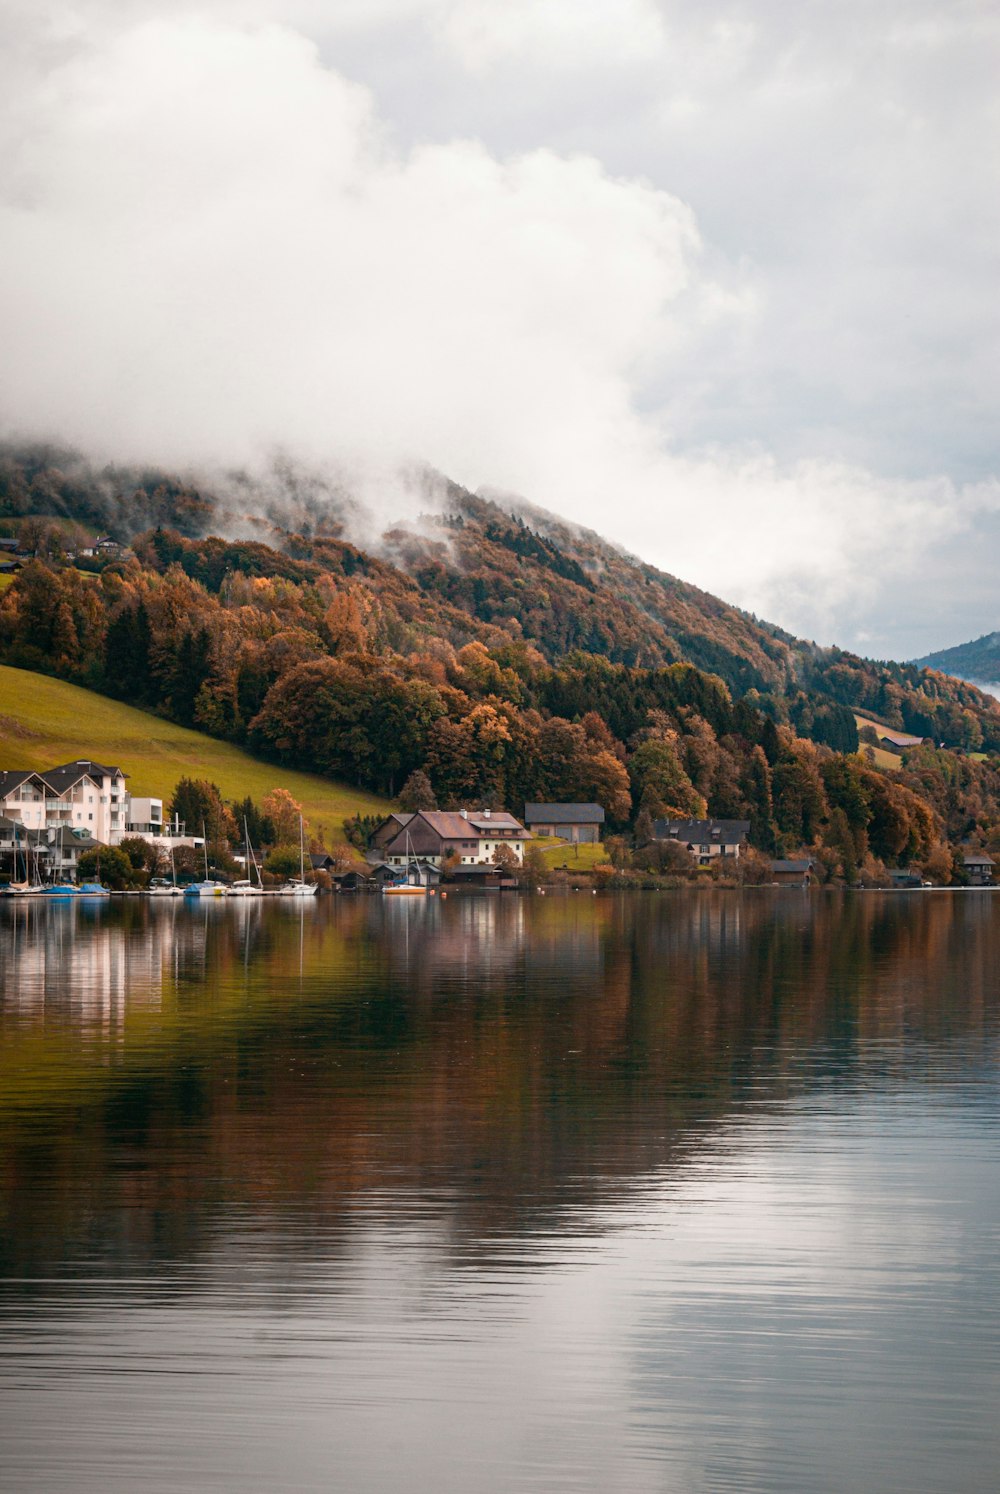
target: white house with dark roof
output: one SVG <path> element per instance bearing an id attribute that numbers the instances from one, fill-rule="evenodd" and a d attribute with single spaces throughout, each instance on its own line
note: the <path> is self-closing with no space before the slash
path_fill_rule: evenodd
<path id="1" fill-rule="evenodd" d="M 13 821 L 26 830 L 51 833 L 65 830 L 105 845 L 117 844 L 128 835 L 140 835 L 164 847 L 201 844 L 200 838 L 186 835 L 185 826 L 165 820 L 162 799 L 146 796 L 133 798 L 126 789 L 126 775 L 120 767 L 107 766 L 86 758 L 41 771 L 29 770 L 0 771 L 0 816 Z"/>
<path id="2" fill-rule="evenodd" d="M 447 857 L 456 856 L 460 865 L 490 865 L 500 845 L 508 848 L 519 863 L 523 861 L 524 847 L 531 835 L 519 821 L 504 810 L 464 810 L 458 811 L 421 811 L 411 814 L 393 813 L 377 828 L 370 840 L 370 854 L 393 867 L 405 867 L 409 861 L 425 861 L 437 866 Z"/>
<path id="3" fill-rule="evenodd" d="M 722 857 L 738 858 L 749 833 L 750 824 L 748 820 L 685 819 L 681 820 L 656 820 L 653 826 L 653 838 L 658 841 L 672 840 L 683 846 L 703 865 L 710 865 L 715 858 Z"/>
<path id="4" fill-rule="evenodd" d="M 102 765 L 88 759 L 81 759 L 45 770 L 42 776 L 57 797 L 46 815 L 46 824 L 85 830 L 96 840 L 104 844 L 112 844 L 126 834 L 128 822 L 128 799 L 125 774 L 120 767 Z"/>
<path id="5" fill-rule="evenodd" d="M 527 803 L 525 807 L 524 824 L 536 835 L 559 837 L 573 843 L 599 843 L 602 837 L 605 818 L 605 811 L 601 805 L 594 803 Z"/>
<path id="6" fill-rule="evenodd" d="M 29 829 L 38 830 L 65 828 L 83 831 L 102 843 L 110 844 L 114 835 L 124 832 L 127 821 L 127 794 L 124 774 L 120 768 L 101 765 L 89 760 L 80 760 L 40 772 L 25 770 L 0 772 L 0 813 Z"/>

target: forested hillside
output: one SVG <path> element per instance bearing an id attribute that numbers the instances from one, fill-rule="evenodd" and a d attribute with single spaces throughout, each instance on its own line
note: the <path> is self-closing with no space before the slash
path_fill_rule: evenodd
<path id="1" fill-rule="evenodd" d="M 1000 632 L 993 632 L 973 641 L 940 651 L 917 662 L 919 667 L 930 668 L 967 680 L 993 684 L 1000 682 Z"/>
<path id="2" fill-rule="evenodd" d="M 8 453 L 0 471 L 0 514 L 36 551 L 0 600 L 0 656 L 5 663 L 56 674 L 293 765 L 393 797 L 413 773 L 425 774 L 438 803 L 496 802 L 518 809 L 526 799 L 593 799 L 605 804 L 613 828 L 642 836 L 649 820 L 665 813 L 751 818 L 753 843 L 770 852 L 816 846 L 830 869 L 850 876 L 868 862 L 932 865 L 945 876 L 958 840 L 989 842 L 1000 819 L 1000 778 L 993 764 L 925 747 L 886 774 L 859 755 L 853 707 L 963 751 L 1000 748 L 1000 709 L 970 685 L 908 666 L 874 663 L 807 645 L 538 511 L 487 500 L 428 476 L 426 516 L 362 548 L 348 538 L 357 515 L 344 494 L 287 484 L 279 498 L 233 482 L 221 498 L 161 475 L 91 471 L 47 453 Z M 80 527 L 108 531 L 131 549 L 108 560 L 81 556 Z M 254 538 L 205 537 L 213 529 Z"/>

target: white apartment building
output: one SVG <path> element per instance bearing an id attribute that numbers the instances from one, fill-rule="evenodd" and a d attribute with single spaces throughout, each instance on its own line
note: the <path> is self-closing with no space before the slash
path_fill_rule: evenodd
<path id="1" fill-rule="evenodd" d="M 87 833 L 95 840 L 108 844 L 125 832 L 127 821 L 127 793 L 124 774 L 120 768 L 101 765 L 89 760 L 77 760 L 40 773 L 32 771 L 0 772 L 0 814 L 34 830 L 67 828 Z"/>
<path id="2" fill-rule="evenodd" d="M 32 831 L 70 831 L 106 845 L 117 844 L 129 834 L 142 835 L 164 846 L 201 845 L 200 837 L 188 837 L 182 824 L 165 822 L 162 799 L 147 797 L 132 798 L 126 787 L 126 774 L 118 767 L 109 767 L 85 758 L 40 772 L 28 770 L 0 771 L 0 815 Z"/>

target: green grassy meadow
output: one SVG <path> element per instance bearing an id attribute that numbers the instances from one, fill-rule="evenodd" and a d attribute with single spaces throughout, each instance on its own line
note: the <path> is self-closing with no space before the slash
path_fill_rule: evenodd
<path id="1" fill-rule="evenodd" d="M 536 842 L 546 860 L 552 867 L 558 869 L 565 866 L 571 871 L 589 871 L 596 865 L 608 863 L 608 857 L 602 842 L 576 845 L 571 843 L 546 837 L 539 837 Z"/>
<path id="2" fill-rule="evenodd" d="M 862 742 L 860 748 L 861 754 L 874 765 L 886 771 L 894 772 L 899 771 L 902 765 L 902 761 L 900 757 L 879 747 L 874 747 Z M 855 720 L 859 733 L 865 726 L 873 726 L 877 728 L 880 724 L 874 717 L 865 716 L 855 712 Z M 873 754 L 873 758 L 866 758 L 869 752 Z"/>
<path id="3" fill-rule="evenodd" d="M 41 769 L 83 756 L 121 767 L 128 776 L 131 793 L 169 799 L 177 780 L 183 776 L 208 779 L 217 784 L 226 800 L 240 800 L 248 794 L 258 802 L 275 787 L 285 788 L 300 803 L 312 834 L 324 834 L 328 844 L 343 839 L 342 821 L 351 814 L 385 814 L 391 806 L 385 800 L 313 774 L 297 772 L 260 761 L 242 749 L 100 695 L 41 674 L 0 666 L 0 769 Z"/>

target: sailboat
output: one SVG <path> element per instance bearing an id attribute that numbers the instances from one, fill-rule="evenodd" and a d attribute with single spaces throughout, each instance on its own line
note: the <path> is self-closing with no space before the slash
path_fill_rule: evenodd
<path id="1" fill-rule="evenodd" d="M 279 896 L 310 897 L 318 894 L 318 884 L 312 883 L 306 883 L 304 865 L 304 828 L 302 816 L 300 814 L 300 877 L 296 879 L 292 878 L 279 889 Z"/>
<path id="2" fill-rule="evenodd" d="M 244 815 L 244 833 L 248 864 L 257 874 L 257 886 L 251 878 L 239 879 L 230 884 L 229 891 L 231 895 L 243 897 L 256 897 L 265 895 L 261 874 L 254 855 L 248 831 L 247 819 Z"/>
<path id="3" fill-rule="evenodd" d="M 405 833 L 405 840 L 407 856 L 405 876 L 405 881 L 390 883 L 383 886 L 383 894 L 389 896 L 419 896 L 426 895 L 428 888 L 420 882 L 419 864 L 413 853 L 409 832 L 408 828 Z"/>
<path id="4" fill-rule="evenodd" d="M 188 885 L 184 890 L 185 897 L 197 898 L 225 896 L 228 890 L 225 884 L 209 878 L 209 874 L 207 850 L 207 838 L 205 834 L 205 827 L 203 822 L 203 846 L 205 869 L 205 876 L 203 881 Z"/>
<path id="5" fill-rule="evenodd" d="M 25 845 L 21 852 L 24 863 L 24 881 L 20 882 L 11 881 L 4 890 L 6 895 L 32 895 L 41 893 L 45 890 L 38 873 L 38 858 L 36 849 L 34 879 L 31 880 L 28 853 L 28 840 L 25 836 Z M 13 876 L 17 875 L 18 839 L 18 829 L 16 821 L 14 827 Z"/>
<path id="6" fill-rule="evenodd" d="M 172 840 L 168 846 L 169 852 L 171 875 L 171 880 L 169 884 L 157 879 L 150 883 L 149 892 L 151 896 L 179 897 L 183 895 L 181 890 L 177 885 Z"/>

